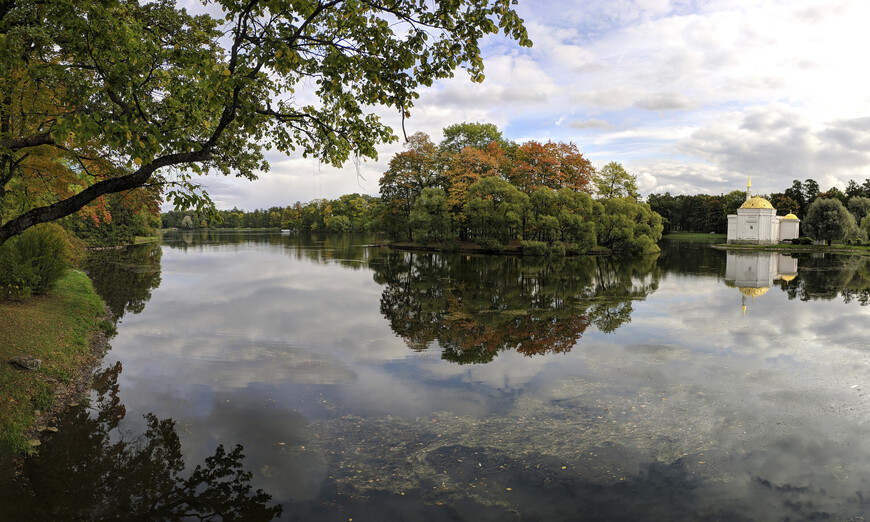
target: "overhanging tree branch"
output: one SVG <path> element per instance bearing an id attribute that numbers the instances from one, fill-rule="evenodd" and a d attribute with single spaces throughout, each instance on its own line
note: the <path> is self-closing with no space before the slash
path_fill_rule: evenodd
<path id="1" fill-rule="evenodd" d="M 71 214 L 103 195 L 137 188 L 145 184 L 158 169 L 183 164 L 196 163 L 206 161 L 211 158 L 211 153 L 204 149 L 197 152 L 174 154 L 161 157 L 148 164 L 141 167 L 136 171 L 127 175 L 98 182 L 75 195 L 53 204 L 33 209 L 12 220 L 0 227 L 0 244 L 30 227 L 38 224 L 56 220 Z"/>
<path id="2" fill-rule="evenodd" d="M 21 138 L 12 138 L 0 140 L 0 148 L 16 150 L 44 145 L 55 145 L 55 141 L 49 133 L 45 133 Z"/>

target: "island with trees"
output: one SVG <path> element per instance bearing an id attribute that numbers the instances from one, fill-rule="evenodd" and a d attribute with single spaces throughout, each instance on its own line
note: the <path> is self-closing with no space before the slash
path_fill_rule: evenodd
<path id="1" fill-rule="evenodd" d="M 381 228 L 398 247 L 444 250 L 480 250 L 488 252 L 511 251 L 530 255 L 605 252 L 626 255 L 643 255 L 660 251 L 657 244 L 662 232 L 661 217 L 638 199 L 635 179 L 614 161 L 597 171 L 573 143 L 529 141 L 519 144 L 505 139 L 495 125 L 484 123 L 459 123 L 444 128 L 442 141 L 436 146 L 426 134 L 417 133 L 408 140 L 404 151 L 394 156 L 380 182 L 381 210 Z M 600 196 L 592 199 L 593 191 Z"/>

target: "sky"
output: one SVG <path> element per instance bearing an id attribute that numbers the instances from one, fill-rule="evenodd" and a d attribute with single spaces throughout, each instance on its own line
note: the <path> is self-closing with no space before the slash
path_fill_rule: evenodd
<path id="1" fill-rule="evenodd" d="M 870 48 L 870 1 L 792 0 L 771 1 L 615 0 L 520 0 L 516 8 L 525 23 L 534 47 L 525 49 L 501 35 L 487 38 L 483 46 L 486 80 L 474 85 L 463 71 L 422 91 L 405 125 L 408 134 L 425 131 L 437 144 L 443 128 L 457 122 L 487 122 L 496 124 L 505 137 L 520 143 L 530 140 L 572 142 L 597 168 L 615 160 L 636 176 L 641 193 L 716 194 L 745 189 L 750 174 L 754 193 L 781 192 L 795 180 L 816 179 L 823 191 L 833 186 L 843 189 L 850 178 L 860 183 L 870 176 L 870 95 L 864 50 Z M 378 181 L 393 155 L 402 150 L 401 142 L 379 146 L 379 158 L 337 169 L 299 156 L 268 153 L 271 170 L 255 181 L 211 175 L 201 180 L 218 207 L 251 210 L 355 193 L 378 195 Z M 378 109 L 378 113 L 401 135 L 399 113 Z"/>

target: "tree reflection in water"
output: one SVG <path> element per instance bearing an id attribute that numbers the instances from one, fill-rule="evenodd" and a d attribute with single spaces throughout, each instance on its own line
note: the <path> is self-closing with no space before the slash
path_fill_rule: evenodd
<path id="1" fill-rule="evenodd" d="M 173 419 L 159 419 L 153 414 L 146 414 L 147 431 L 134 437 L 118 428 L 127 413 L 119 398 L 118 376 L 122 370 L 120 362 L 96 375 L 94 385 L 98 396 L 91 415 L 83 405 L 75 407 L 57 424 L 58 432 L 47 434 L 39 455 L 26 460 L 20 474 L 3 494 L 12 497 L 0 500 L 5 509 L 19 512 L 3 512 L 11 520 L 177 520 L 183 519 L 267 521 L 279 516 L 283 509 L 281 505 L 269 505 L 272 496 L 259 489 L 253 491 L 250 482 L 253 474 L 242 467 L 243 449 L 239 444 L 228 452 L 221 444 L 211 456 L 185 476 L 180 440 Z"/>
<path id="2" fill-rule="evenodd" d="M 161 265 L 162 249 L 158 243 L 150 243 L 117 250 L 91 251 L 85 262 L 84 268 L 93 282 L 96 291 L 108 306 L 117 319 L 122 318 L 126 312 L 140 314 L 151 297 L 152 290 L 158 288 L 161 282 Z"/>
<path id="3" fill-rule="evenodd" d="M 803 301 L 818 300 L 831 300 L 841 297 L 845 303 L 856 302 L 863 306 L 870 304 L 870 257 L 866 256 L 836 255 L 823 255 L 803 256 L 798 257 L 800 269 L 798 276 L 794 281 L 781 283 L 780 288 L 786 292 L 789 299 L 799 299 Z"/>
<path id="4" fill-rule="evenodd" d="M 382 313 L 390 322 L 392 329 L 415 350 L 424 350 L 435 340 L 443 350 L 441 358 L 462 364 L 491 362 L 500 351 L 512 349 L 529 356 L 570 351 L 590 324 L 608 334 L 630 320 L 634 301 L 643 299 L 657 288 L 659 279 L 657 256 L 647 256 L 631 260 L 617 260 L 611 257 L 541 258 L 525 258 L 502 256 L 464 256 L 390 252 L 369 262 L 377 283 L 384 285 L 380 307 Z"/>

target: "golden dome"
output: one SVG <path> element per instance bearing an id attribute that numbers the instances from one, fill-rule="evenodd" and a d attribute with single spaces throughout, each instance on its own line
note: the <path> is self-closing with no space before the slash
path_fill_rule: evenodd
<path id="1" fill-rule="evenodd" d="M 779 279 L 786 281 L 786 282 L 790 282 L 797 276 L 793 275 L 780 275 Z"/>
<path id="2" fill-rule="evenodd" d="M 739 290 L 744 296 L 754 298 L 763 295 L 769 291 L 769 287 L 762 287 L 758 288 L 754 287 L 738 287 Z"/>
<path id="3" fill-rule="evenodd" d="M 755 196 L 745 201 L 739 208 L 744 209 L 772 209 L 774 208 L 770 202 L 765 199 L 758 196 Z"/>
<path id="4" fill-rule="evenodd" d="M 798 220 L 798 217 L 792 213 L 790 213 L 782 217 L 783 220 L 787 220 L 785 219 L 792 220 Z"/>

